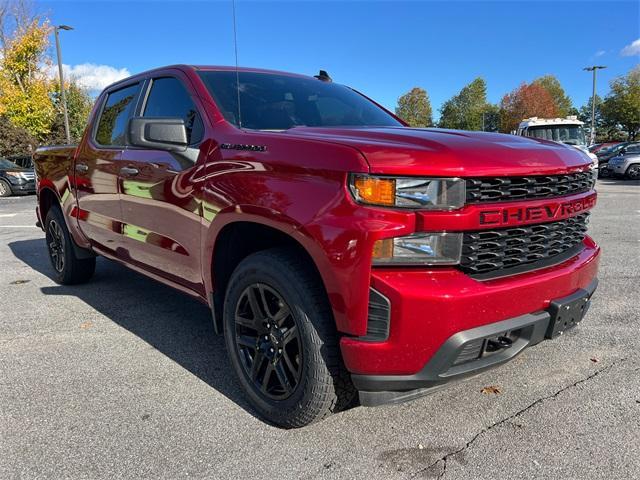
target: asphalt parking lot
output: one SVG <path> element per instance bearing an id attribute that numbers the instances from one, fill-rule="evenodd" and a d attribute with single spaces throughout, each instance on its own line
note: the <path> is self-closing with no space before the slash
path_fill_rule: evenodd
<path id="1" fill-rule="evenodd" d="M 306 428 L 287 431 L 266 425 L 251 412 L 231 374 L 222 339 L 215 337 L 207 308 L 197 302 L 102 258 L 92 283 L 68 288 L 52 282 L 42 232 L 34 226 L 35 197 L 0 199 L 0 478 L 256 478 L 572 478 L 640 478 L 640 181 L 599 181 L 599 202 L 591 219 L 591 233 L 603 248 L 599 286 L 591 310 L 579 328 L 527 351 L 512 363 L 408 404 L 370 409 L 358 407 Z"/>

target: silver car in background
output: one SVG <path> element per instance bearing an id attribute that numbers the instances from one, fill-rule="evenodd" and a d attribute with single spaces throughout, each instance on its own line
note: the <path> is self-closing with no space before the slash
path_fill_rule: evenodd
<path id="1" fill-rule="evenodd" d="M 619 155 L 614 157 L 609 160 L 609 169 L 614 176 L 619 177 L 625 177 L 634 180 L 640 180 L 640 144 L 634 144 L 622 150 Z"/>

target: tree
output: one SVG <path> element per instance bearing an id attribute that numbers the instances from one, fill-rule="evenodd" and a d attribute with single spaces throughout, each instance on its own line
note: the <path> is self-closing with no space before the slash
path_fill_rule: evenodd
<path id="1" fill-rule="evenodd" d="M 432 126 L 432 109 L 427 92 L 423 88 L 415 87 L 407 93 L 401 96 L 398 100 L 398 104 L 394 112 L 412 127 L 425 127 Z"/>
<path id="2" fill-rule="evenodd" d="M 469 130 L 482 130 L 486 125 L 486 114 L 491 113 L 491 105 L 487 102 L 486 93 L 486 83 L 483 78 L 478 77 L 466 86 L 456 95 L 445 102 L 440 110 L 441 114 L 439 123 L 439 127 L 446 128 Z"/>
<path id="3" fill-rule="evenodd" d="M 546 89 L 551 96 L 556 107 L 557 112 L 557 116 L 564 117 L 575 114 L 575 109 L 570 98 L 566 93 L 559 81 L 554 75 L 546 75 L 534 80 L 533 84 L 539 85 Z"/>
<path id="4" fill-rule="evenodd" d="M 45 54 L 48 43 L 47 39 L 50 29 L 48 25 L 35 20 L 26 27 L 20 27 L 13 39 L 7 41 L 6 49 L 2 59 L 0 74 L 0 115 L 6 115 L 13 124 L 25 129 L 36 138 L 43 139 L 49 132 L 55 113 L 54 107 L 49 96 L 51 85 L 45 71 L 47 60 Z"/>
<path id="5" fill-rule="evenodd" d="M 610 92 L 605 99 L 602 105 L 602 114 L 606 123 L 620 125 L 627 135 L 628 140 L 635 140 L 640 132 L 640 66 L 636 66 L 625 76 L 619 77 L 613 80 L 610 84 Z"/>
<path id="6" fill-rule="evenodd" d="M 80 86 L 72 79 L 69 83 L 65 82 L 65 89 L 71 139 L 72 143 L 79 143 L 87 124 L 88 118 L 94 102 L 92 98 L 85 89 Z M 53 103 L 56 111 L 56 115 L 52 125 L 50 134 L 46 137 L 46 143 L 67 143 L 66 134 L 64 128 L 64 119 L 61 98 L 59 91 L 59 82 L 55 84 L 55 90 L 52 96 Z"/>
<path id="7" fill-rule="evenodd" d="M 523 83 L 517 88 L 503 97 L 500 103 L 500 131 L 508 133 L 516 129 L 518 125 L 523 119 L 535 116 L 545 118 L 550 118 L 558 116 L 556 105 L 550 93 L 542 85 L 533 83 L 529 84 Z"/>
<path id="8" fill-rule="evenodd" d="M 596 134 L 596 143 L 600 142 L 620 140 L 624 140 L 625 135 L 624 134 L 616 123 L 605 119 L 602 110 L 603 100 L 596 94 L 595 122 Z M 585 124 L 585 130 L 588 139 L 591 131 L 592 103 L 592 98 L 590 97 L 587 103 L 580 108 L 577 115 L 579 120 L 583 121 Z"/>
<path id="9" fill-rule="evenodd" d="M 0 116 L 0 157 L 7 157 L 12 155 L 21 154 L 27 155 L 32 153 L 37 144 L 36 140 L 24 129 L 19 127 L 14 126 L 6 116 Z"/>

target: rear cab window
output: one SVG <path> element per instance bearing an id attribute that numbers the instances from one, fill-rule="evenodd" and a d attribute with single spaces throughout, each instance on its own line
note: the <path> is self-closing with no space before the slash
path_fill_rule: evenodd
<path id="1" fill-rule="evenodd" d="M 99 145 L 109 147 L 122 146 L 126 145 L 126 131 L 129 118 L 133 116 L 136 104 L 136 100 L 140 90 L 140 82 L 108 93 L 100 115 L 95 134 L 95 140 Z"/>

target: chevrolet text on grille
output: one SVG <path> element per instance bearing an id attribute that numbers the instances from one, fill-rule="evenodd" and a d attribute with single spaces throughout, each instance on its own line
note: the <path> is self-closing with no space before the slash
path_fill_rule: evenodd
<path id="1" fill-rule="evenodd" d="M 596 202 L 596 195 L 591 195 L 589 197 L 570 202 L 558 203 L 550 203 L 542 206 L 524 207 L 506 207 L 481 211 L 479 214 L 479 223 L 483 225 L 515 225 L 521 223 L 526 223 L 567 218 L 585 210 L 594 207 Z"/>

